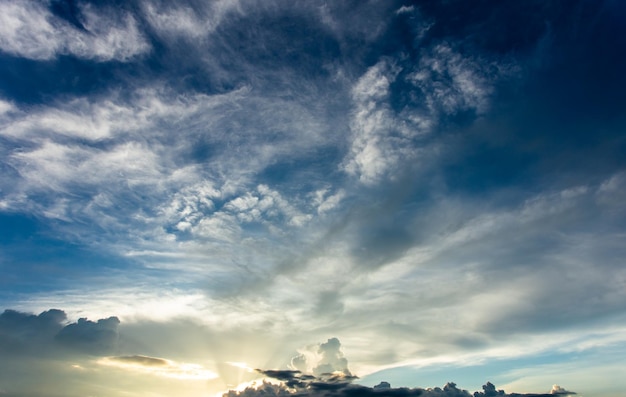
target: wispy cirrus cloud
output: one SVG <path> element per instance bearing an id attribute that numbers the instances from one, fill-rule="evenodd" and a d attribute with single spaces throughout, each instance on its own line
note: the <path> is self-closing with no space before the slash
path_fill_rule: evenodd
<path id="1" fill-rule="evenodd" d="M 351 125 L 352 137 L 351 149 L 343 164 L 345 171 L 368 186 L 381 181 L 398 178 L 408 164 L 419 163 L 428 151 L 440 151 L 429 135 L 436 132 L 442 118 L 468 113 L 474 118 L 485 114 L 489 107 L 490 95 L 497 80 L 505 76 L 512 65 L 498 65 L 497 61 L 466 56 L 456 51 L 446 41 L 422 49 L 418 63 L 400 60 L 382 59 L 359 78 L 352 90 L 354 107 Z"/>
<path id="2" fill-rule="evenodd" d="M 78 14 L 81 26 L 76 26 L 53 14 L 46 2 L 30 1 L 6 1 L 0 7 L 0 49 L 10 54 L 35 60 L 49 60 L 61 55 L 71 55 L 81 58 L 102 61 L 116 60 L 124 62 L 150 51 L 151 45 L 140 30 L 134 17 L 129 13 L 121 12 L 111 7 L 97 7 L 86 4 L 81 7 Z"/>
<path id="3" fill-rule="evenodd" d="M 165 38 L 178 37 L 186 37 L 192 39 L 206 38 L 206 36 L 214 32 L 222 20 L 231 12 L 242 13 L 243 6 L 239 0 L 222 0 L 202 5 L 191 3 L 166 4 L 162 2 L 146 1 L 142 3 L 146 17 L 152 27 Z"/>

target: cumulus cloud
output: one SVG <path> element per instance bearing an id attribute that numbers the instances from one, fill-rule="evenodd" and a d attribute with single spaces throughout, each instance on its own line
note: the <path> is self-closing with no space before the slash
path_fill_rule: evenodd
<path id="1" fill-rule="evenodd" d="M 383 382 L 373 387 L 368 387 L 351 383 L 355 377 L 336 376 L 322 378 L 303 374 L 298 371 L 274 370 L 258 370 L 265 376 L 279 380 L 279 384 L 270 383 L 265 381 L 261 384 L 248 387 L 241 391 L 230 391 L 224 394 L 225 397 L 289 396 L 293 395 L 302 396 L 348 396 L 413 397 L 495 397 L 499 396 L 506 397 L 548 397 L 557 394 L 565 396 L 576 394 L 566 390 L 548 393 L 531 393 L 527 394 L 513 393 L 507 393 L 502 390 L 496 390 L 495 386 L 489 382 L 483 386 L 483 392 L 476 392 L 472 394 L 466 390 L 458 388 L 455 383 L 450 382 L 442 387 L 426 388 L 394 388 L 387 382 Z"/>
<path id="2" fill-rule="evenodd" d="M 329 338 L 326 342 L 316 345 L 311 345 L 301 350 L 299 355 L 292 358 L 291 363 L 291 367 L 300 372 L 304 373 L 311 374 L 317 377 L 324 375 L 335 374 L 341 374 L 341 376 L 351 376 L 348 366 L 348 362 L 341 350 L 341 343 L 338 338 Z"/>
<path id="3" fill-rule="evenodd" d="M 4 1 L 0 6 L 0 49 L 12 55 L 37 60 L 49 60 L 61 55 L 71 55 L 81 58 L 103 61 L 116 60 L 125 62 L 139 55 L 147 53 L 151 47 L 147 40 L 139 29 L 137 22 L 131 14 L 122 12 L 112 8 L 96 8 L 87 4 L 81 7 L 79 15 L 82 25 L 82 29 L 54 15 L 48 7 L 47 2 L 31 1 Z"/>
<path id="4" fill-rule="evenodd" d="M 0 348 L 10 350 L 16 355 L 25 354 L 44 354 L 59 347 L 82 353 L 99 355 L 114 350 L 117 345 L 118 337 L 118 326 L 120 322 L 117 317 L 112 317 L 95 322 L 82 318 L 72 324 L 67 322 L 67 316 L 63 310 L 51 309 L 37 315 L 11 310 L 5 310 L 0 316 L 0 332 L 1 338 Z"/>
<path id="5" fill-rule="evenodd" d="M 62 330 L 67 317 L 64 311 L 54 309 L 48 310 L 37 315 L 6 309 L 0 316 L 0 350 L 7 351 L 14 351 L 18 353 L 29 352 L 37 352 L 41 347 L 51 343 L 54 337 Z"/>
<path id="6" fill-rule="evenodd" d="M 59 342 L 65 346 L 91 354 L 101 354 L 112 351 L 116 348 L 119 336 L 118 331 L 118 327 L 121 321 L 116 317 L 110 317 L 106 319 L 101 319 L 95 322 L 82 318 L 75 323 L 70 324 L 64 327 L 55 337 Z"/>

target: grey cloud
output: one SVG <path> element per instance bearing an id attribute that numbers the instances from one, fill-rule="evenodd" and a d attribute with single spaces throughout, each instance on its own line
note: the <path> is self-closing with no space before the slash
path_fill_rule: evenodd
<path id="1" fill-rule="evenodd" d="M 101 319 L 96 322 L 91 321 L 84 318 L 79 319 L 78 322 L 70 324 L 63 328 L 56 336 L 56 340 L 65 346 L 90 354 L 105 354 L 115 349 L 118 341 L 118 325 L 121 323 L 117 317 L 110 317 L 106 319 Z"/>
<path id="2" fill-rule="evenodd" d="M 96 354 L 105 354 L 114 350 L 117 345 L 118 337 L 118 326 L 120 322 L 117 317 L 111 317 L 107 319 L 101 319 L 95 322 L 82 318 L 74 323 L 67 323 L 67 317 L 64 311 L 56 309 L 52 309 L 37 315 L 30 314 L 12 310 L 5 310 L 0 316 L 0 350 L 10 351 L 18 356 L 23 355 L 45 355 L 51 352 L 61 353 L 59 348 L 69 353 L 68 348 L 79 353 Z"/>
<path id="3" fill-rule="evenodd" d="M 508 397 L 547 397 L 557 395 L 561 395 L 565 397 L 575 395 L 575 392 L 568 391 L 564 389 L 557 385 L 554 385 L 549 393 L 529 393 L 525 394 L 513 393 L 507 393 L 503 390 L 497 390 L 495 386 L 492 383 L 488 382 L 482 386 L 483 390 L 482 392 L 476 392 L 472 395 L 475 397 L 495 397 L 499 396 Z"/>
<path id="4" fill-rule="evenodd" d="M 496 390 L 495 386 L 489 382 L 483 386 L 483 392 L 476 392 L 472 394 L 466 390 L 460 389 L 452 381 L 442 387 L 428 388 L 393 388 L 387 381 L 373 387 L 368 387 L 350 383 L 356 377 L 348 377 L 320 378 L 302 374 L 298 371 L 268 370 L 257 370 L 262 374 L 279 380 L 283 383 L 278 385 L 266 382 L 254 387 L 249 387 L 241 391 L 230 391 L 224 394 L 224 397 L 298 396 L 359 397 L 443 397 L 545 397 L 557 395 L 567 396 L 577 394 L 560 388 L 555 388 L 549 393 L 531 393 L 527 394 L 507 393 L 502 390 Z"/>
<path id="5" fill-rule="evenodd" d="M 27 353 L 37 353 L 41 352 L 41 347 L 49 346 L 56 334 L 62 330 L 66 319 L 66 315 L 63 311 L 56 309 L 52 309 L 37 315 L 24 313 L 13 310 L 5 310 L 0 316 L 0 350 L 6 352 L 10 351 L 20 354 Z"/>
<path id="6" fill-rule="evenodd" d="M 170 365 L 168 361 L 163 359 L 154 357 L 139 355 L 134 355 L 132 356 L 123 356 L 109 357 L 108 359 L 112 361 L 116 361 L 122 363 L 126 363 L 137 364 L 150 367 L 155 366 L 157 367 Z"/>

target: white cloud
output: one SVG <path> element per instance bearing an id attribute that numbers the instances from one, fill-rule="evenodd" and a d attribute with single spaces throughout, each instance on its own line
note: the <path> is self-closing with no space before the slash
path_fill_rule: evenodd
<path id="1" fill-rule="evenodd" d="M 46 7 L 46 2 L 30 1 L 8 1 L 0 3 L 0 49 L 13 55 L 38 60 L 52 59 L 61 54 L 69 54 L 82 58 L 103 61 L 115 60 L 127 61 L 150 50 L 150 45 L 139 30 L 136 22 L 130 14 L 121 13 L 112 8 L 95 9 L 89 6 L 82 6 L 80 15 L 85 31 L 77 28 L 52 14 Z"/>
<path id="2" fill-rule="evenodd" d="M 334 194 L 327 195 L 329 189 L 323 189 L 315 192 L 313 201 L 313 205 L 317 207 L 318 214 L 323 214 L 330 211 L 340 206 L 341 202 L 346 197 L 346 193 L 342 188 Z"/>
<path id="3" fill-rule="evenodd" d="M 196 236 L 204 238 L 209 238 L 214 240 L 235 243 L 240 236 L 241 230 L 239 224 L 234 216 L 221 212 L 217 212 L 209 216 L 201 219 L 191 230 Z"/>
<path id="4" fill-rule="evenodd" d="M 198 5 L 167 4 L 167 6 L 150 1 L 144 1 L 143 7 L 148 20 L 154 29 L 159 33 L 163 35 L 180 35 L 196 39 L 204 37 L 212 33 L 229 13 L 235 12 L 242 13 L 241 5 L 239 0 L 218 0 L 206 4 L 205 8 L 198 7 Z"/>
<path id="5" fill-rule="evenodd" d="M 396 14 L 410 13 L 414 12 L 415 8 L 414 6 L 401 6 L 397 11 L 396 9 Z"/>
<path id="6" fill-rule="evenodd" d="M 420 160 L 427 150 L 435 151 L 436 143 L 428 147 L 418 144 L 419 138 L 431 133 L 439 124 L 441 117 L 472 110 L 478 116 L 488 111 L 491 92 L 491 80 L 499 76 L 487 76 L 491 61 L 463 56 L 444 43 L 423 51 L 418 64 L 414 65 L 383 59 L 366 71 L 355 84 L 352 91 L 354 106 L 350 127 L 352 134 L 350 151 L 344 160 L 343 170 L 359 179 L 363 184 L 372 186 L 383 180 L 394 179 L 398 172 Z M 414 99 L 410 105 L 398 110 L 392 109 L 390 97 L 394 89 L 392 85 L 408 85 Z"/>
<path id="7" fill-rule="evenodd" d="M 0 3 L 0 47 L 3 51 L 34 59 L 49 59 L 55 56 L 56 52 L 60 50 L 61 44 L 56 34 L 56 30 L 49 21 L 52 16 L 45 8 L 44 2 L 9 1 Z"/>
<path id="8" fill-rule="evenodd" d="M 15 110 L 15 107 L 11 102 L 0 99 L 0 116 L 4 116 L 6 114 Z"/>
<path id="9" fill-rule="evenodd" d="M 191 96 L 173 95 L 166 90 L 150 88 L 131 91 L 131 100 L 124 100 L 119 93 L 113 93 L 109 96 L 95 101 L 82 97 L 71 99 L 67 101 L 46 106 L 39 106 L 21 109 L 15 107 L 9 108 L 14 111 L 0 131 L 2 135 L 18 139 L 30 139 L 35 141 L 42 137 L 64 137 L 86 139 L 92 141 L 97 141 L 147 132 L 153 137 L 160 137 L 165 133 L 164 126 L 181 119 L 191 118 L 199 113 L 212 111 L 241 99 L 248 90 L 244 88 L 222 95 L 209 96 L 200 94 Z"/>
<path id="10" fill-rule="evenodd" d="M 394 117 L 386 102 L 389 94 L 389 86 L 395 79 L 398 72 L 397 68 L 385 61 L 381 61 L 366 72 L 359 80 L 353 90 L 353 98 L 355 102 L 354 118 L 351 127 L 354 137 L 352 143 L 350 153 L 344 167 L 345 171 L 358 177 L 361 182 L 370 185 L 389 175 L 391 169 L 401 161 L 405 143 L 402 138 L 392 136 L 395 125 Z"/>
<path id="11" fill-rule="evenodd" d="M 45 140 L 41 146 L 31 151 L 14 153 L 11 157 L 13 165 L 20 170 L 21 176 L 26 184 L 37 190 L 50 190 L 60 193 L 67 193 L 72 189 L 78 186 L 97 186 L 122 177 L 128 186 L 145 185 L 155 184 L 161 175 L 158 162 L 158 157 L 151 149 L 136 142 L 123 143 L 106 151 L 83 147 L 76 145 L 68 146 Z"/>
<path id="12" fill-rule="evenodd" d="M 489 102 L 489 96 L 492 90 L 488 77 L 494 78 L 498 76 L 486 76 L 489 65 L 489 61 L 465 57 L 453 50 L 449 45 L 439 44 L 423 56 L 420 60 L 419 70 L 415 71 L 408 79 L 423 92 L 430 111 L 436 113 L 441 112 L 452 114 L 461 110 L 474 110 L 479 114 L 483 114 L 488 110 Z"/>

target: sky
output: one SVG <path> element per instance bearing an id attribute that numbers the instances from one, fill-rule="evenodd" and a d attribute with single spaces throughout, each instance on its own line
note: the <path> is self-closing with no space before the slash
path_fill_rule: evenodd
<path id="1" fill-rule="evenodd" d="M 623 396 L 626 338 L 626 5 L 620 0 L 523 1 L 275 0 L 1 0 L 0 13 L 0 397 L 105 396 L 109 397 L 214 396 L 246 397 L 299 395 L 466 396 L 488 397 L 513 393 L 614 397 Z"/>

